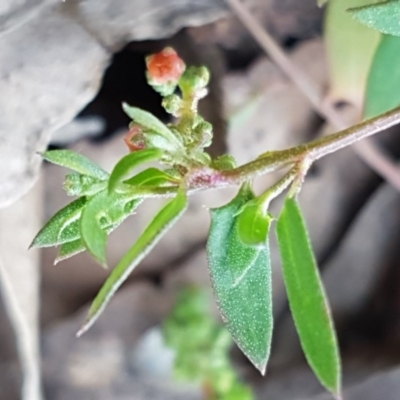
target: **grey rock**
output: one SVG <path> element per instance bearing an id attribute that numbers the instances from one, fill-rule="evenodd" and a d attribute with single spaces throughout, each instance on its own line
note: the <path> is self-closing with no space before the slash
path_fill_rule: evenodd
<path id="1" fill-rule="evenodd" d="M 45 6 L 50 3 L 55 3 L 57 0 L 2 0 L 0 7 L 0 35 L 4 34 L 12 29 L 16 29 L 30 19 L 36 16 L 40 12 L 41 8 Z"/>
<path id="2" fill-rule="evenodd" d="M 167 389 L 167 391 L 172 391 L 181 396 L 186 395 L 188 399 L 200 399 L 204 397 L 201 394 L 201 384 L 180 381 L 178 385 L 173 376 L 173 367 L 175 355 L 174 351 L 165 346 L 160 326 L 148 330 L 138 341 L 131 354 L 129 362 L 130 367 L 137 377 L 149 385 L 156 387 Z"/>
<path id="3" fill-rule="evenodd" d="M 40 158 L 35 152 L 44 150 L 50 138 L 50 133 L 71 120 L 80 109 L 92 99 L 98 89 L 102 73 L 109 56 L 93 39 L 86 31 L 73 21 L 60 14 L 57 6 L 45 10 L 36 18 L 30 20 L 19 28 L 0 36 L 0 84 L 1 88 L 0 99 L 0 136 L 2 144 L 0 148 L 0 206 L 6 206 L 14 201 L 31 187 L 40 164 Z"/>
<path id="4" fill-rule="evenodd" d="M 254 384 L 255 391 L 259 400 L 275 399 L 284 400 L 334 400 L 332 396 L 323 388 L 306 362 L 305 363 L 304 356 L 301 360 L 279 367 L 269 365 L 267 371 L 266 378 L 255 379 Z M 347 395 L 355 390 L 355 388 L 363 387 L 368 390 L 370 381 L 378 382 L 375 378 L 382 377 L 382 382 L 386 381 L 386 371 L 391 374 L 390 368 L 393 368 L 393 360 L 389 361 L 385 355 L 376 355 L 371 357 L 371 354 L 366 355 L 364 350 L 364 353 L 351 354 L 343 358 L 343 382 L 344 394 L 343 399 L 348 400 L 376 400 L 381 398 L 386 400 L 386 396 L 378 397 L 377 392 L 373 392 L 375 397 L 366 395 L 366 390 L 364 393 L 365 397 L 353 397 Z M 395 371 L 399 374 L 398 370 L 393 370 L 393 376 Z M 386 388 L 381 392 L 386 394 Z M 358 393 L 361 393 L 361 389 L 357 389 Z M 389 395 L 388 399 L 393 399 Z M 393 386 L 389 389 L 393 390 Z"/>
<path id="5" fill-rule="evenodd" d="M 138 341 L 131 353 L 130 364 L 133 370 L 139 374 L 157 379 L 172 378 L 172 374 L 174 358 L 174 351 L 166 346 L 164 342 L 161 329 L 157 326 L 146 331 Z"/>
<path id="6" fill-rule="evenodd" d="M 53 400 L 97 399 L 106 400 L 139 400 L 200 399 L 196 392 L 172 383 L 170 377 L 157 377 L 157 365 L 153 371 L 149 363 L 147 371 L 138 371 L 133 360 L 134 356 L 138 354 L 137 346 L 144 342 L 139 340 L 149 329 L 159 324 L 170 310 L 173 302 L 173 293 L 141 282 L 119 292 L 112 300 L 100 318 L 92 328 L 79 339 L 74 336 L 87 312 L 86 308 L 72 317 L 45 330 L 43 334 L 43 356 L 44 384 L 49 398 Z"/>
<path id="7" fill-rule="evenodd" d="M 379 399 L 392 400 L 398 400 L 400 391 L 400 370 L 398 368 L 375 374 L 365 381 L 345 389 L 343 393 L 343 398 L 347 400 L 375 400 Z M 311 398 L 308 397 L 302 400 L 332 400 L 332 396 L 326 394 Z"/>
<path id="8" fill-rule="evenodd" d="M 395 265 L 400 256 L 400 249 L 398 245 L 400 238 L 400 197 L 398 192 L 388 184 L 383 184 L 374 194 L 357 217 L 354 223 L 344 237 L 341 245 L 324 268 L 323 278 L 332 309 L 336 316 L 350 318 L 364 306 L 383 275 L 388 271 L 390 267 Z"/>
<path id="9" fill-rule="evenodd" d="M 95 136 L 102 132 L 104 128 L 104 120 L 97 116 L 91 116 L 93 117 L 88 117 L 76 119 L 73 120 L 59 129 L 52 133 L 51 138 L 51 144 L 55 145 L 64 146 L 70 143 L 78 140 L 83 137 L 90 137 Z"/>
<path id="10" fill-rule="evenodd" d="M 0 286 L 5 308 L 14 331 L 23 378 L 20 387 L 20 399 L 25 400 L 42 400 L 41 389 L 39 349 L 39 328 L 38 323 L 40 274 L 39 261 L 40 254 L 38 250 L 28 250 L 32 237 L 39 228 L 40 222 L 40 214 L 42 195 L 42 189 L 38 184 L 34 189 L 10 207 L 0 210 Z"/>
<path id="11" fill-rule="evenodd" d="M 20 390 L 23 380 L 20 361 L 18 355 L 16 344 L 15 332 L 11 323 L 10 319 L 4 306 L 4 298 L 5 294 L 2 290 L 1 294 L 0 313 L 0 398 L 6 400 L 16 400 L 20 399 Z"/>
<path id="12" fill-rule="evenodd" d="M 312 371 L 304 364 L 300 365 L 286 365 L 283 369 L 272 370 L 269 366 L 267 370 L 266 377 L 262 379 L 260 383 L 256 384 L 255 389 L 257 396 L 256 398 L 260 400 L 274 399 L 279 400 L 296 400 L 304 397 L 308 398 L 324 392 L 320 384 L 315 377 Z"/>
<path id="13" fill-rule="evenodd" d="M 313 125 L 314 113 L 310 105 L 290 80 L 270 61 L 263 57 L 255 62 L 246 74 L 233 74 L 227 77 L 224 83 L 224 89 L 230 126 L 228 138 L 228 145 L 230 153 L 236 158 L 239 164 L 249 161 L 264 152 L 271 150 L 278 150 L 299 144 L 307 140 Z M 311 40 L 298 47 L 291 55 L 291 59 L 303 70 L 313 78 L 321 91 L 327 81 L 325 62 L 322 42 L 318 40 Z"/>
<path id="14" fill-rule="evenodd" d="M 74 14 L 89 31 L 107 48 L 115 49 L 130 41 L 137 40 L 164 38 L 173 34 L 183 27 L 201 25 L 213 21 L 227 14 L 227 7 L 223 0 L 184 0 L 180 1 L 168 0 L 147 0 L 137 1 L 115 0 L 111 3 L 100 0 L 88 0 L 76 3 Z"/>

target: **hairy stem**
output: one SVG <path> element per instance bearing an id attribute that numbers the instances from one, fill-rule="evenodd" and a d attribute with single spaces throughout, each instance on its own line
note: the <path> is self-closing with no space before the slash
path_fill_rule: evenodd
<path id="1" fill-rule="evenodd" d="M 330 153 L 373 135 L 397 124 L 400 122 L 400 108 L 396 108 L 379 116 L 362 122 L 345 130 L 323 137 L 299 147 L 304 147 L 307 151 L 312 160 L 316 160 Z"/>
<path id="2" fill-rule="evenodd" d="M 224 173 L 227 180 L 233 183 L 238 183 L 292 164 L 301 159 L 306 158 L 311 162 L 340 149 L 395 125 L 400 122 L 400 107 L 376 117 L 362 122 L 347 129 L 286 150 L 266 153 L 256 160 Z"/>
<path id="3" fill-rule="evenodd" d="M 386 129 L 400 123 L 400 107 L 379 116 L 360 123 L 344 130 L 289 149 L 278 151 L 271 151 L 263 154 L 257 159 L 234 169 L 225 171 L 214 170 L 207 167 L 197 168 L 190 172 L 187 178 L 187 188 L 188 194 L 201 190 L 219 188 L 242 183 L 264 174 L 305 161 L 310 166 L 312 162 L 322 157 Z M 129 198 L 168 197 L 175 196 L 179 186 L 153 187 L 124 185 L 122 190 Z"/>
<path id="4" fill-rule="evenodd" d="M 281 179 L 268 189 L 259 197 L 259 201 L 263 203 L 263 208 L 264 214 L 268 212 L 270 202 L 286 190 L 289 186 L 295 179 L 299 172 L 300 165 L 296 164 L 293 168 L 288 171 Z"/>

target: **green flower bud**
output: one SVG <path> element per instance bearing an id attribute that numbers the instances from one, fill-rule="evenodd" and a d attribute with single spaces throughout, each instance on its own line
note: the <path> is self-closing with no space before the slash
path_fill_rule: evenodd
<path id="1" fill-rule="evenodd" d="M 179 115 L 179 111 L 181 107 L 182 102 L 180 97 L 178 95 L 173 94 L 166 96 L 162 101 L 162 105 L 166 111 L 176 117 L 180 116 Z"/>
<path id="2" fill-rule="evenodd" d="M 213 134 L 213 129 L 212 125 L 208 122 L 203 120 L 203 121 L 198 124 L 195 128 L 194 131 L 197 137 L 201 138 L 200 143 L 200 147 L 204 148 L 210 146 L 212 142 Z"/>
<path id="3" fill-rule="evenodd" d="M 199 67 L 190 67 L 186 69 L 179 81 L 179 86 L 182 91 L 195 92 L 205 88 L 209 84 L 210 74 L 208 70 L 204 65 Z"/>

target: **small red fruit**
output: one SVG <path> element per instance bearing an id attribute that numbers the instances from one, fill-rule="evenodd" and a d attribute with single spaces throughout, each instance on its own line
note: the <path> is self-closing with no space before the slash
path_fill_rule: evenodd
<path id="1" fill-rule="evenodd" d="M 146 58 L 146 62 L 148 73 L 149 78 L 151 79 L 153 84 L 160 85 L 166 84 L 172 82 L 177 82 L 185 70 L 185 64 L 181 58 L 178 55 L 175 50 L 170 47 L 168 47 L 160 52 L 152 55 Z"/>

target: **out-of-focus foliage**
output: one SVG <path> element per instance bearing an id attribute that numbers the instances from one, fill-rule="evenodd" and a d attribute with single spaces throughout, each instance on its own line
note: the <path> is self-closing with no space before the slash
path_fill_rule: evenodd
<path id="1" fill-rule="evenodd" d="M 174 372 L 176 379 L 200 383 L 204 390 L 206 396 L 211 399 L 226 400 L 249 400 L 254 399 L 251 390 L 238 380 L 238 376 L 232 366 L 229 356 L 232 340 L 229 332 L 212 317 L 209 307 L 208 297 L 205 292 L 197 288 L 192 287 L 182 290 L 178 295 L 175 306 L 171 314 L 164 322 L 163 332 L 166 345 L 170 347 L 175 351 Z"/>

